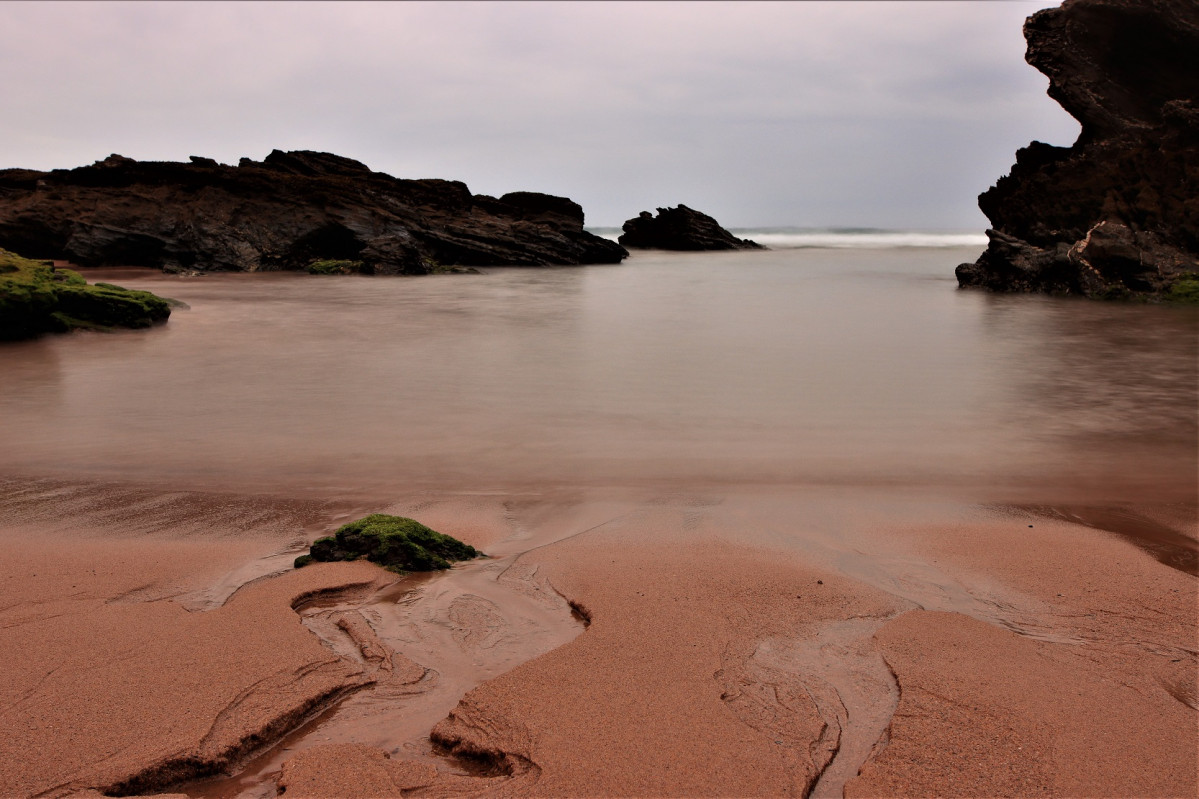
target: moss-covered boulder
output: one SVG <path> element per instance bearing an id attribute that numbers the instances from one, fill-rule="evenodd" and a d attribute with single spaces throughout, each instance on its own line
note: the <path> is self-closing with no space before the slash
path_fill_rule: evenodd
<path id="1" fill-rule="evenodd" d="M 56 268 L 47 262 L 27 259 L 0 248 L 0 339 L 7 340 L 30 338 L 49 332 L 64 332 L 74 329 L 144 328 L 167 319 L 171 310 L 169 302 L 149 292 L 132 290 L 106 283 L 89 284 L 77 271 Z"/>
<path id="2" fill-rule="evenodd" d="M 395 572 L 428 571 L 450 568 L 451 562 L 472 559 L 482 554 L 473 547 L 449 536 L 437 532 L 412 519 L 382 514 L 374 514 L 344 525 L 331 536 L 316 540 L 310 547 L 310 554 L 298 557 L 294 565 L 299 568 L 314 561 L 326 562 L 355 560 L 365 558 Z"/>

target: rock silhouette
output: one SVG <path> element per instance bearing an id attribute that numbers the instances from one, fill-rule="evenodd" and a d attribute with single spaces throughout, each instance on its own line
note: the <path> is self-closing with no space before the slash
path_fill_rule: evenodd
<path id="1" fill-rule="evenodd" d="M 979 206 L 991 222 L 988 248 L 976 262 L 957 267 L 958 283 L 997 291 L 1040 292 L 1104 298 L 1188 299 L 1199 287 L 1199 194 L 1199 5 L 1190 0 L 1066 0 L 1060 7 L 1037 12 L 1025 22 L 1026 60 L 1050 78 L 1049 95 L 1081 123 L 1081 135 L 1072 147 L 1057 147 L 1035 141 L 1018 151 L 1012 171 L 979 197 Z"/>
<path id="2" fill-rule="evenodd" d="M 737 238 L 720 226 L 714 218 L 681 204 L 672 208 L 658 208 L 656 217 L 645 211 L 623 223 L 623 233 L 618 240 L 621 245 L 632 247 L 690 251 L 707 250 L 762 249 L 761 245 L 749 240 Z"/>
<path id="3" fill-rule="evenodd" d="M 350 261 L 356 271 L 373 274 L 421 274 L 484 265 L 546 266 L 620 262 L 628 254 L 620 245 L 584 231 L 582 207 L 566 198 L 518 191 L 498 198 L 472 194 L 462 182 L 431 179 L 408 180 L 373 171 L 358 161 L 327 153 L 275 150 L 260 163 L 243 158 L 236 168 L 194 155 L 189 163 L 141 162 L 115 155 L 81 168 L 46 172 L 18 169 L 0 170 L 0 246 L 34 257 L 66 260 L 83 266 L 126 265 L 157 267 L 167 270 L 305 270 L 316 261 Z"/>

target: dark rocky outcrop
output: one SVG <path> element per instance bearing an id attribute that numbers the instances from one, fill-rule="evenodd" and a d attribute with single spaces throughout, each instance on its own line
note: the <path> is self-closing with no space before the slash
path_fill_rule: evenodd
<path id="1" fill-rule="evenodd" d="M 1050 78 L 1049 95 L 1081 123 L 1081 135 L 1069 149 L 1036 142 L 1018 151 L 1012 171 L 979 197 L 979 206 L 991 222 L 989 246 L 976 263 L 958 266 L 958 283 L 999 291 L 1040 292 L 1107 298 L 1133 297 L 1179 299 L 1195 293 L 1199 271 L 1199 4 L 1191 0 L 1065 0 L 1059 8 L 1041 10 L 1026 21 L 1027 61 Z"/>
<path id="2" fill-rule="evenodd" d="M 475 548 L 447 535 L 435 531 L 412 519 L 384 514 L 373 514 L 342 526 L 331 536 L 318 539 L 310 546 L 310 554 L 298 557 L 294 565 L 299 568 L 315 561 L 324 562 L 354 560 L 364 558 L 393 571 L 401 572 L 438 570 L 450 568 L 451 562 L 472 559 L 481 555 Z"/>
<path id="3" fill-rule="evenodd" d="M 107 330 L 115 328 L 143 328 L 166 320 L 171 313 L 170 301 L 145 291 L 132 290 L 106 283 L 89 284 L 80 274 L 68 269 L 57 269 L 49 263 L 27 259 L 0 249 L 0 341 L 32 338 L 49 332 L 67 332 L 74 329 Z"/>
<path id="4" fill-rule="evenodd" d="M 60 259 L 84 266 L 133 265 L 178 270 L 306 270 L 315 261 L 356 261 L 359 271 L 376 274 L 424 274 L 458 266 L 504 265 L 537 266 L 620 262 L 628 253 L 617 244 L 583 231 L 583 209 L 568 199 L 521 191 L 497 198 L 472 194 L 462 182 L 439 180 L 404 180 L 374 171 L 356 161 L 327 153 L 275 150 L 260 163 L 243 158 L 236 168 L 194 155 L 190 163 L 139 162 L 116 155 L 87 167 L 46 172 L 18 169 L 0 170 L 0 245 L 34 257 Z"/>
<path id="5" fill-rule="evenodd" d="M 623 224 L 623 233 L 618 240 L 620 244 L 629 247 L 692 251 L 707 250 L 762 249 L 761 245 L 749 240 L 737 238 L 720 226 L 714 218 L 681 204 L 673 208 L 658 208 L 656 218 L 646 210 Z"/>

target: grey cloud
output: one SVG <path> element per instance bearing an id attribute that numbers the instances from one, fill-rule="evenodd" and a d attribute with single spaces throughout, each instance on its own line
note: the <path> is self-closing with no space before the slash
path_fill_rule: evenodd
<path id="1" fill-rule="evenodd" d="M 242 156 L 261 158 L 272 148 L 332 150 L 398 176 L 459 178 L 481 193 L 528 189 L 568 195 L 582 203 L 592 224 L 616 224 L 640 209 L 686 201 L 733 225 L 773 224 L 982 227 L 974 197 L 1010 166 L 1015 149 L 1034 138 L 1068 144 L 1078 128 L 1044 93 L 1045 79 L 1022 62 L 1021 21 L 1041 3 L 103 3 L 0 3 L 0 67 L 8 78 L 0 88 L 5 166 L 62 167 L 87 163 L 115 151 L 132 157 L 177 160 L 199 153 L 232 163 Z"/>

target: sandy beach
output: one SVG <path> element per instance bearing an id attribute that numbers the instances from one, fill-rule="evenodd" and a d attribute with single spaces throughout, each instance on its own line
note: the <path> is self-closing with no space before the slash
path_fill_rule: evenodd
<path id="1" fill-rule="evenodd" d="M 543 497 L 414 497 L 388 509 L 423 515 L 493 555 L 432 578 L 398 578 L 368 563 L 330 564 L 273 574 L 296 543 L 293 524 L 346 512 L 312 503 L 43 481 L 6 487 L 4 532 L 3 623 L 5 686 L 0 782 L 9 796 L 67 796 L 96 789 L 112 796 L 173 790 L 192 796 L 274 795 L 276 779 L 289 796 L 509 795 L 594 796 L 1186 796 L 1196 784 L 1195 579 L 1113 534 L 1011 508 L 979 509 L 868 494 L 736 488 L 687 493 L 628 490 Z M 561 644 L 475 685 L 449 668 L 432 678 L 419 652 L 451 651 L 456 660 L 484 661 L 516 635 L 515 603 L 468 588 L 405 627 L 389 626 L 381 607 L 419 607 L 416 599 L 475 577 L 537 600 L 563 624 Z M 369 706 L 353 704 L 387 690 L 419 724 L 371 728 Z M 1195 537 L 1192 508 L 1169 505 L 1125 510 Z M 261 524 L 234 537 L 200 536 L 197 529 L 253 508 Z M 120 522 L 152 505 L 173 519 L 159 530 L 129 531 Z M 301 621 L 313 606 L 336 610 L 323 631 Z M 438 693 L 436 683 L 456 680 L 468 689 L 459 702 Z M 250 765 L 241 779 L 195 780 Z M 854 529 L 835 540 L 826 533 L 831 518 Z M 60 516 L 45 518 L 55 498 Z"/>

